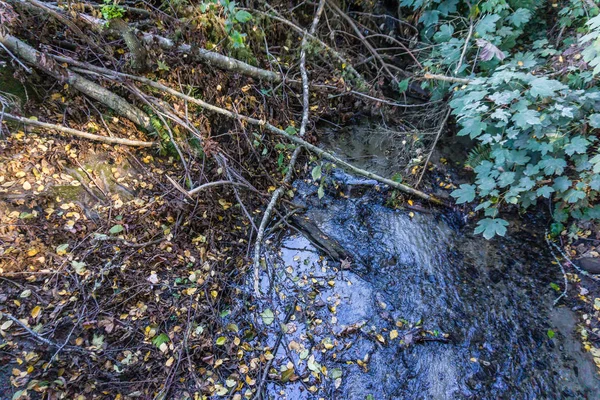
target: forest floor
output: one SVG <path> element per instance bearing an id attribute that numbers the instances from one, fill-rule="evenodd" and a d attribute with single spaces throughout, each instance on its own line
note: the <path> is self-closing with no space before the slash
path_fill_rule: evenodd
<path id="1" fill-rule="evenodd" d="M 160 128 L 148 135 L 104 105 L 94 102 L 44 70 L 51 62 L 26 75 L 7 58 L 0 60 L 0 88 L 22 99 L 25 106 L 10 111 L 27 118 L 51 121 L 87 132 L 131 139 L 160 141 L 161 149 L 136 149 L 81 140 L 2 121 L 0 147 L 0 398 L 134 399 L 204 398 L 216 395 L 252 399 L 266 378 L 281 383 L 291 377 L 269 367 L 273 348 L 256 322 L 259 311 L 249 285 L 258 226 L 273 193 L 281 186 L 285 191 L 270 220 L 280 220 L 294 210 L 294 187 L 281 183 L 295 146 L 286 137 L 276 135 L 246 121 L 209 112 L 152 87 L 88 71 L 87 76 L 147 111 Z M 278 129 L 297 133 L 304 110 L 300 72 L 296 70 L 301 37 L 286 24 L 256 18 L 257 30 L 249 27 L 245 53 L 265 56 L 252 62 L 274 71 L 286 71 L 285 82 L 267 82 L 198 62 L 187 62 L 179 52 L 150 46 L 150 68 L 143 76 L 183 91 L 223 109 L 265 120 Z M 373 84 L 368 94 L 351 91 L 349 66 L 313 47 L 309 53 L 317 61 L 308 67 L 312 81 L 306 143 L 319 143 L 318 121 L 334 126 L 353 125 L 357 116 L 378 117 L 410 138 L 426 132 L 403 125 L 405 108 L 394 106 L 395 101 L 378 101 L 385 88 L 379 70 L 368 80 Z M 91 64 L 101 58 L 88 48 L 87 36 L 77 36 L 46 14 L 22 12 L 13 27 L 24 41 Z M 582 314 L 582 339 L 600 367 L 600 285 L 564 264 L 570 282 L 567 302 Z M 219 44 L 227 39 L 214 40 L 207 15 L 199 13 L 197 26 L 162 15 L 149 23 L 140 11 L 138 25 L 182 40 L 195 49 Z M 447 173 L 444 157 L 436 159 L 426 178 L 425 190 L 442 198 L 459 184 Z M 116 70 L 130 72 L 127 45 L 114 34 L 94 33 L 89 36 L 115 50 L 103 61 Z M 584 254 L 598 257 L 598 233 L 583 228 L 578 240 L 566 237 L 561 250 L 573 257 Z M 322 182 L 318 156 L 303 152 L 294 170 L 296 177 Z M 354 55 L 365 53 L 359 37 L 344 38 L 344 47 Z M 394 191 L 389 205 L 414 207 L 412 198 Z M 408 146 L 423 159 L 431 143 L 416 138 Z M 418 162 L 409 169 L 404 182 L 415 183 L 421 170 Z M 314 17 L 312 6 L 301 17 L 302 26 L 309 26 Z M 425 100 L 418 84 L 411 89 L 417 100 L 410 107 Z M 178 118 L 178 122 L 157 120 L 159 114 Z M 188 192 L 194 186 L 203 188 L 193 196 Z M 557 282 L 557 297 L 563 289 L 563 282 Z M 74 41 L 63 50 L 64 38 Z M 60 71 L 72 73 L 65 63 Z"/>

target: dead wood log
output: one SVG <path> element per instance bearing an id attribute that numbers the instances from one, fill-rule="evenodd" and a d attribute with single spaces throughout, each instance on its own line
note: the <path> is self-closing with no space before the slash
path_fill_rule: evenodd
<path id="1" fill-rule="evenodd" d="M 205 49 L 194 47 L 188 44 L 183 44 L 177 45 L 170 39 L 157 35 L 146 33 L 143 36 L 143 41 L 148 44 L 158 44 L 163 50 L 175 50 L 181 53 L 188 54 L 201 60 L 209 65 L 222 69 L 238 73 L 258 79 L 265 80 L 271 82 L 280 82 L 284 79 L 280 74 L 253 66 L 239 60 L 210 51 Z"/>
<path id="2" fill-rule="evenodd" d="M 120 115 L 128 119 L 147 131 L 153 131 L 149 116 L 141 110 L 124 99 L 105 88 L 85 78 L 80 75 L 60 66 L 49 56 L 42 53 L 13 36 L 0 30 L 0 42 L 21 59 L 60 81 L 68 83 L 76 89 L 112 109 Z"/>

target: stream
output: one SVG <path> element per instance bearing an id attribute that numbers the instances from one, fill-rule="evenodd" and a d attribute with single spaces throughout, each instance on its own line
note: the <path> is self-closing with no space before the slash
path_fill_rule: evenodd
<path id="1" fill-rule="evenodd" d="M 560 267 L 553 263 L 543 239 L 544 222 L 528 216 L 512 223 L 508 236 L 488 241 L 473 233 L 473 224 L 466 222 L 461 214 L 439 210 L 424 212 L 391 209 L 385 205 L 383 191 L 375 182 L 361 179 L 334 169 L 325 196 L 318 200 L 316 184 L 297 180 L 295 201 L 308 209 L 299 219 L 314 227 L 310 236 L 304 229 L 292 229 L 278 236 L 273 235 L 265 251 L 266 267 L 260 284 L 266 299 L 257 307 L 264 314 L 256 319 L 268 333 L 267 345 L 274 346 L 278 337 L 282 338 L 272 365 L 280 375 L 265 386 L 271 399 L 508 399 L 600 399 L 600 383 L 591 357 L 581 349 L 574 312 L 563 306 L 553 307 L 553 301 L 560 293 L 550 287 L 552 281 L 563 288 Z M 325 239 L 341 246 L 349 259 L 336 263 L 314 236 L 315 229 Z M 274 324 L 265 317 L 270 310 L 276 315 Z"/>

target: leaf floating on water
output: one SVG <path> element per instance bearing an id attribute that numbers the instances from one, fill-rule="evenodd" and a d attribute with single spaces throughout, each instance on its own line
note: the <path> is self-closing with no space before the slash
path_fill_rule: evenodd
<path id="1" fill-rule="evenodd" d="M 307 365 L 308 369 L 316 373 L 320 373 L 321 369 L 321 367 L 319 363 L 315 361 L 315 359 L 314 355 L 311 355 L 307 362 Z"/>
<path id="2" fill-rule="evenodd" d="M 322 175 L 321 165 L 316 165 L 312 170 L 311 174 L 314 181 L 316 181 L 320 179 Z"/>
<path id="3" fill-rule="evenodd" d="M 555 335 L 555 332 L 552 330 L 548 330 L 547 333 L 547 335 L 549 339 L 553 339 Z"/>
<path id="4" fill-rule="evenodd" d="M 294 373 L 294 369 L 292 368 L 288 369 L 287 369 L 281 373 L 281 380 L 284 384 L 285 383 L 289 382 Z"/>
<path id="5" fill-rule="evenodd" d="M 274 319 L 274 315 L 272 310 L 270 309 L 266 309 L 260 314 L 261 316 L 264 324 L 265 323 L 266 325 L 270 325 L 273 323 Z"/>

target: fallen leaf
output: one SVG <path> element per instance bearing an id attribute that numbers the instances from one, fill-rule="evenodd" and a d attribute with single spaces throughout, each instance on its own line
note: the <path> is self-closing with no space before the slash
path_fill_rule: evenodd
<path id="1" fill-rule="evenodd" d="M 31 312 L 31 315 L 34 319 L 38 317 L 41 311 L 42 310 L 40 306 L 38 305 L 39 306 L 35 306 Z"/>
<path id="2" fill-rule="evenodd" d="M 274 315 L 272 310 L 270 309 L 266 309 L 260 314 L 261 316 L 263 321 L 266 325 L 270 325 L 273 323 L 274 319 Z"/>

